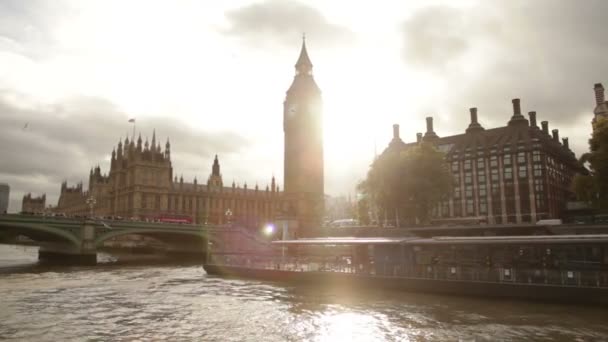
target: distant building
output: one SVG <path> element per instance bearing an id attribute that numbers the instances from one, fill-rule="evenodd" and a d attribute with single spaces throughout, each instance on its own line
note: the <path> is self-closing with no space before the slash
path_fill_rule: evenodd
<path id="1" fill-rule="evenodd" d="M 8 211 L 10 188 L 8 184 L 4 183 L 0 183 L 0 214 L 7 213 Z"/>
<path id="2" fill-rule="evenodd" d="M 25 213 L 32 213 L 36 214 L 45 212 L 46 204 L 46 193 L 38 197 L 32 197 L 31 193 L 27 193 L 23 198 L 22 203 L 22 207 L 21 211 Z"/>
<path id="3" fill-rule="evenodd" d="M 532 111 L 527 118 L 521 114 L 520 99 L 513 99 L 513 113 L 506 126 L 489 129 L 482 127 L 477 118 L 477 108 L 470 108 L 470 124 L 464 133 L 440 138 L 434 130 L 432 117 L 426 118 L 426 134 L 418 133 L 416 142 L 406 144 L 399 138 L 399 125 L 394 125 L 393 130 L 394 137 L 384 152 L 406 149 L 422 141 L 433 143 L 440 150 L 446 153 L 446 158 L 454 178 L 454 187 L 449 197 L 434 209 L 434 218 L 475 218 L 492 224 L 534 222 L 542 219 L 561 218 L 566 209 L 566 202 L 574 196 L 569 186 L 576 172 L 586 172 L 569 147 L 568 137 L 560 140 L 558 129 L 549 130 L 548 121 L 541 121 L 541 128 L 537 124 L 536 112 Z"/>

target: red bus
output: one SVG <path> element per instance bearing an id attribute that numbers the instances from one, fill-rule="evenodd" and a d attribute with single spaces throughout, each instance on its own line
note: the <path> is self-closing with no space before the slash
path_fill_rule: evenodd
<path id="1" fill-rule="evenodd" d="M 173 223 L 192 224 L 193 222 L 192 217 L 191 217 L 187 215 L 162 215 L 158 217 L 155 219 L 159 222 L 169 223 Z"/>

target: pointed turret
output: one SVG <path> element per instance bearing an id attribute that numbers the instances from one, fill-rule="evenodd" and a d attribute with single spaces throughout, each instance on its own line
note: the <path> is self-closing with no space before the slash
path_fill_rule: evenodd
<path id="1" fill-rule="evenodd" d="M 156 142 L 155 133 L 155 129 L 153 129 L 153 134 L 151 142 L 151 148 L 154 152 L 156 149 Z"/>
<path id="2" fill-rule="evenodd" d="M 275 192 L 276 188 L 275 178 L 273 175 L 271 182 L 271 191 L 274 192 Z"/>
<path id="3" fill-rule="evenodd" d="M 313 66 L 311 61 L 308 55 L 306 47 L 305 36 L 303 36 L 302 41 L 302 45 L 300 55 L 295 65 L 297 75 L 311 75 L 312 73 L 312 68 Z"/>
<path id="4" fill-rule="evenodd" d="M 212 168 L 212 176 L 220 176 L 220 167 L 218 157 L 216 154 L 215 156 Z"/>
<path id="5" fill-rule="evenodd" d="M 168 137 L 167 140 L 165 147 L 165 156 L 166 158 L 170 158 L 170 142 Z"/>
<path id="6" fill-rule="evenodd" d="M 141 134 L 139 134 L 137 142 L 137 151 L 140 152 L 142 151 L 142 141 Z"/>

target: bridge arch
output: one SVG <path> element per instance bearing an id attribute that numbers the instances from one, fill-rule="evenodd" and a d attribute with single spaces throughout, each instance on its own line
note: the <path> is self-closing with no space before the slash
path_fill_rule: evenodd
<path id="1" fill-rule="evenodd" d="M 77 235 L 70 231 L 54 227 L 50 225 L 39 223 L 11 222 L 0 222 L 0 227 L 4 230 L 16 235 L 22 235 L 39 242 L 40 233 L 56 237 L 65 242 L 68 242 L 72 244 L 76 247 L 80 247 L 81 241 Z"/>
<path id="2" fill-rule="evenodd" d="M 189 231 L 181 231 L 161 230 L 139 229 L 130 229 L 126 230 L 120 229 L 118 230 L 114 230 L 103 233 L 96 237 L 95 242 L 95 246 L 98 247 L 102 246 L 103 242 L 109 239 L 116 237 L 130 235 L 137 235 L 153 237 L 163 242 L 162 237 L 171 236 L 192 236 L 200 238 L 202 243 L 207 241 L 207 234 L 203 232 Z"/>

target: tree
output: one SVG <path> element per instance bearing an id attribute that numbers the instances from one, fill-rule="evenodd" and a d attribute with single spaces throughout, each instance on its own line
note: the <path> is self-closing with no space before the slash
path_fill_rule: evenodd
<path id="1" fill-rule="evenodd" d="M 373 203 L 378 207 L 381 216 L 383 212 L 397 220 L 422 223 L 428 222 L 432 208 L 436 206 L 450 191 L 452 182 L 452 177 L 448 169 L 444 154 L 436 149 L 431 143 L 422 143 L 399 151 L 388 151 L 372 163 L 366 179 L 359 186 L 359 190 Z"/>
<path id="2" fill-rule="evenodd" d="M 583 155 L 581 158 L 581 163 L 588 163 L 590 170 L 590 175 L 585 175 L 578 174 L 573 181 L 573 188 L 579 200 L 590 202 L 599 209 L 608 208 L 608 119 L 601 117 L 597 117 L 593 124 L 593 131 L 591 139 L 589 141 L 590 152 Z"/>

